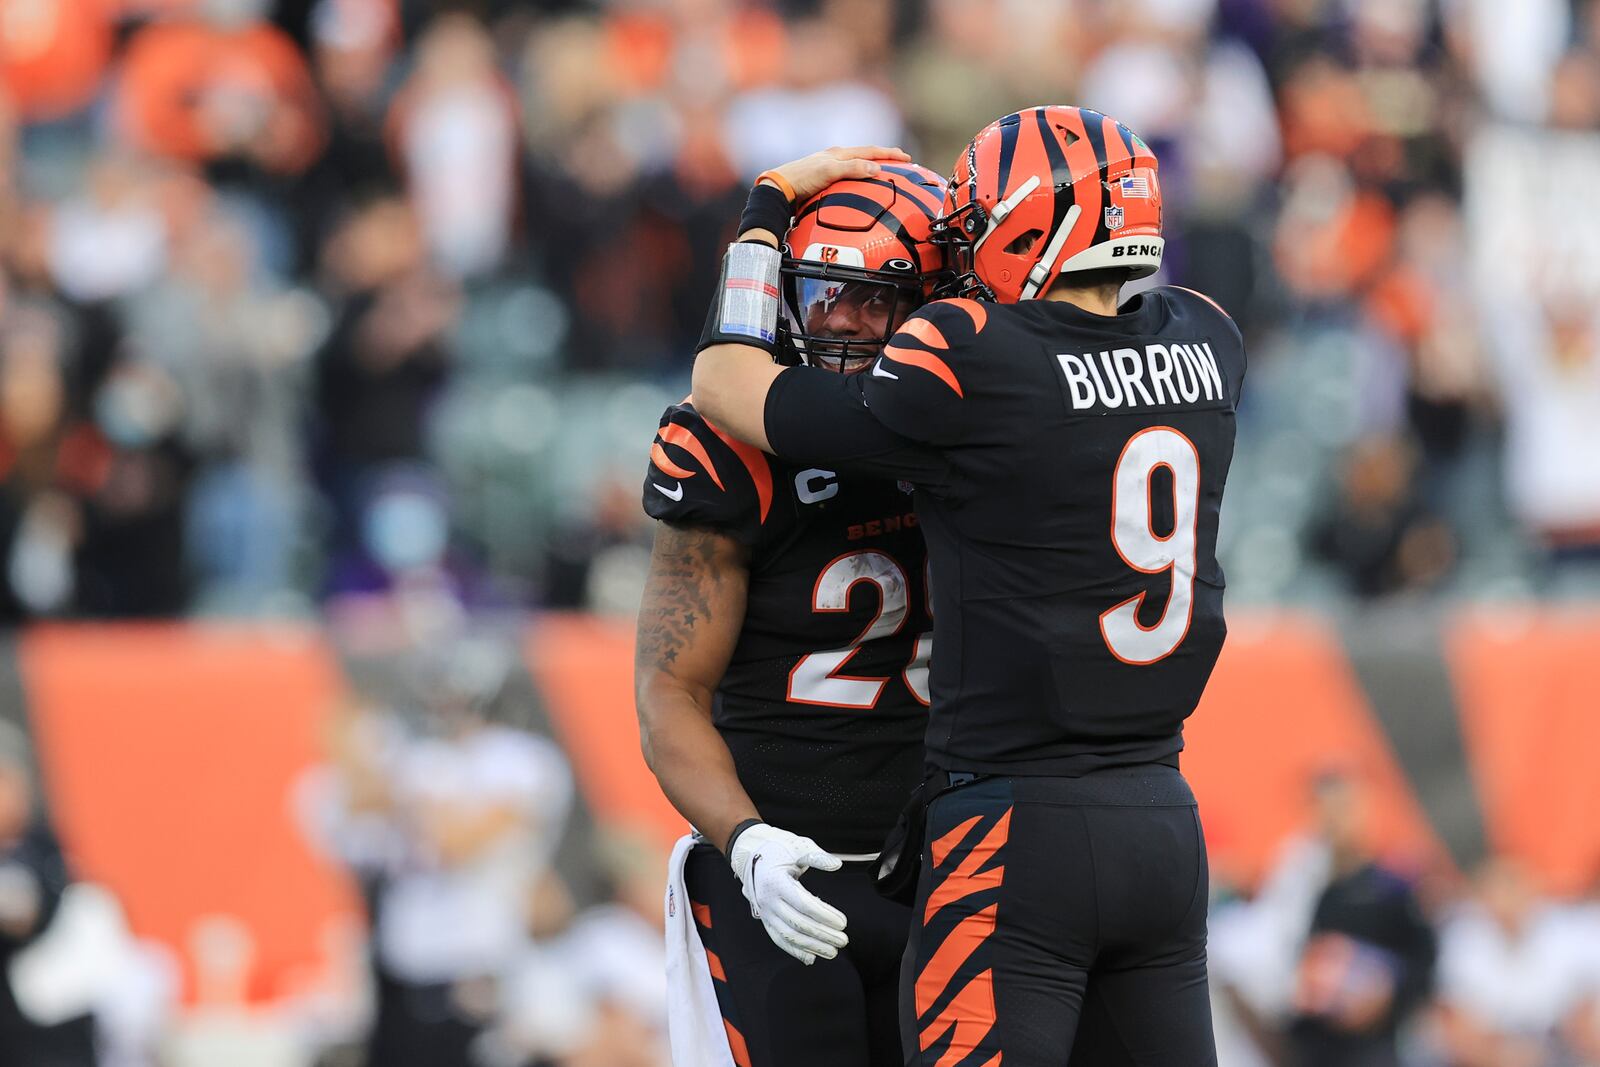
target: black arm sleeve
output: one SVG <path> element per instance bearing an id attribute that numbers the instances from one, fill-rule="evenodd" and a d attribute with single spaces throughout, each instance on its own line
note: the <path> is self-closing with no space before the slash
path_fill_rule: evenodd
<path id="1" fill-rule="evenodd" d="M 861 374 L 846 375 L 808 367 L 792 367 L 779 374 L 768 391 L 764 412 L 764 424 L 769 443 L 779 457 L 792 462 L 826 465 L 844 472 L 904 480 L 938 495 L 951 495 L 951 465 L 940 450 L 897 434 L 876 419 L 864 400 Z"/>

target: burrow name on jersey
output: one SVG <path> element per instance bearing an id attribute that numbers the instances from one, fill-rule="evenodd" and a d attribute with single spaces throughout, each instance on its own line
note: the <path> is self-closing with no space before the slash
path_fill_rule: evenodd
<path id="1" fill-rule="evenodd" d="M 1152 407 L 1226 400 L 1222 374 L 1208 343 L 1152 343 L 1140 348 L 1119 348 L 1081 354 L 1064 353 L 1057 356 L 1073 409 L 1080 410 L 1101 406 L 1110 409 Z"/>
<path id="2" fill-rule="evenodd" d="M 1193 344 L 1148 344 L 1142 349 L 1113 349 L 1076 355 L 1065 352 L 1055 357 L 1067 379 L 1067 392 L 1076 411 L 1099 405 L 1108 408 L 1146 408 L 1183 403 L 1217 402 L 1227 398 L 1210 344 L 1197 341 Z"/>

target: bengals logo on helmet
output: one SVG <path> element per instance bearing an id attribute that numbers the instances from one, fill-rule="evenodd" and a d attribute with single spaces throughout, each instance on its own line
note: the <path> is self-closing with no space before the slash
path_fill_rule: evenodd
<path id="1" fill-rule="evenodd" d="M 949 279 L 942 250 L 931 241 L 932 226 L 944 209 L 947 189 L 943 178 L 927 168 L 911 163 L 885 162 L 873 177 L 838 180 L 796 207 L 781 271 L 783 315 L 779 359 L 791 353 L 795 358 L 841 370 L 862 369 L 866 361 L 875 358 L 897 326 Z"/>
<path id="2" fill-rule="evenodd" d="M 1069 106 L 1039 106 L 1002 117 L 981 130 L 956 161 L 945 212 L 935 227 L 935 240 L 950 247 L 963 292 L 1006 302 L 1037 298 L 1064 273 L 1113 267 L 1127 268 L 1130 278 L 1145 277 L 1159 269 L 1163 249 L 1162 206 L 1155 156 L 1144 141 L 1117 121 L 1092 110 Z"/>

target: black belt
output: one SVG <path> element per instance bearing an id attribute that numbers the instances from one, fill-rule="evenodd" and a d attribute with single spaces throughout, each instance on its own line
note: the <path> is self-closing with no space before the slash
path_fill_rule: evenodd
<path id="1" fill-rule="evenodd" d="M 944 771 L 951 789 L 989 779 L 1005 779 L 1015 800 L 1047 803 L 1114 806 L 1194 806 L 1196 800 L 1190 786 L 1178 770 L 1158 763 L 1133 767 L 1120 767 L 1076 777 L 1023 775 L 1009 776 L 961 771 Z"/>

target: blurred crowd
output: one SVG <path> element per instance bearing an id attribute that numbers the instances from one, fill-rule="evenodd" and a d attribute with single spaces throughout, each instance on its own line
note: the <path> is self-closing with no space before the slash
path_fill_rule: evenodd
<path id="1" fill-rule="evenodd" d="M 0 618 L 306 614 L 331 598 L 384 599 L 398 590 L 471 607 L 624 606 L 647 530 L 630 502 L 656 413 L 681 393 L 707 290 L 752 174 L 826 143 L 901 143 L 941 172 L 976 128 L 1018 105 L 1066 99 L 1116 115 L 1160 152 L 1169 230 L 1167 280 L 1210 291 L 1241 321 L 1254 356 L 1223 556 L 1239 599 L 1346 601 L 1422 590 L 1471 597 L 1592 591 L 1600 540 L 1600 221 L 1582 192 L 1600 180 L 1600 3 L 1589 0 L 466 0 L 21 0 L 5 4 L 0 33 Z"/>

